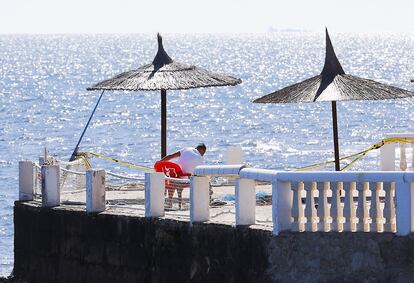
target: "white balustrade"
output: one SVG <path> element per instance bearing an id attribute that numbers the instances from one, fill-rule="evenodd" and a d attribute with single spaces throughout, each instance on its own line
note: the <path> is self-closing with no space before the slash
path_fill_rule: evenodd
<path id="1" fill-rule="evenodd" d="M 86 211 L 89 213 L 93 213 L 105 211 L 106 207 L 105 186 L 105 170 L 91 170 L 86 171 Z"/>
<path id="2" fill-rule="evenodd" d="M 19 200 L 22 201 L 28 201 L 33 200 L 34 189 L 35 185 L 34 166 L 33 162 L 31 161 L 19 161 Z"/>
<path id="3" fill-rule="evenodd" d="M 292 184 L 293 198 L 292 215 L 293 219 L 292 227 L 292 231 L 304 231 L 304 209 L 302 203 L 302 199 L 303 189 L 304 185 L 302 181 L 298 183 L 294 183 Z"/>
<path id="4" fill-rule="evenodd" d="M 406 235 L 414 231 L 414 172 L 304 172 L 284 172 L 263 169 L 247 168 L 243 165 L 216 165 L 212 166 L 198 166 L 190 180 L 190 223 L 210 221 L 209 202 L 210 176 L 238 176 L 235 189 L 236 199 L 236 225 L 255 225 L 255 210 L 256 206 L 255 191 L 256 181 L 272 182 L 272 210 L 273 232 L 276 236 L 282 231 L 329 232 L 356 231 L 367 232 L 392 232 L 398 235 Z M 165 180 L 164 173 L 153 173 L 145 174 L 145 217 L 164 217 L 164 202 Z M 42 181 L 42 206 L 51 207 L 60 205 L 60 165 L 43 165 L 41 169 Z M 105 207 L 105 172 L 101 170 L 89 170 L 87 174 L 87 212 L 103 211 Z M 23 160 L 19 165 L 20 176 L 19 185 L 20 198 L 30 199 L 30 194 L 33 190 L 33 164 Z"/>
<path id="5" fill-rule="evenodd" d="M 275 173 L 273 177 L 272 186 L 272 208 L 273 230 L 274 235 L 278 235 L 279 231 L 290 230 L 293 219 L 292 214 L 291 216 L 292 203 L 294 199 L 294 195 L 291 189 L 291 183 L 288 181 L 282 181 L 277 179 L 277 173 Z M 242 170 L 241 174 L 244 172 Z"/>
<path id="6" fill-rule="evenodd" d="M 330 226 L 331 220 L 329 207 L 328 202 L 328 192 L 330 189 L 330 183 L 328 182 L 317 182 L 317 187 L 319 190 L 318 207 L 317 211 L 318 215 L 318 230 L 326 232 L 330 231 Z"/>
<path id="7" fill-rule="evenodd" d="M 204 176 L 191 176 L 190 179 L 190 221 L 191 223 L 208 221 L 210 219 L 209 202 L 210 198 L 209 195 L 209 191 L 210 185 L 209 178 Z"/>
<path id="8" fill-rule="evenodd" d="M 41 173 L 42 185 L 41 189 L 42 195 L 42 207 L 52 207 L 60 205 L 60 169 L 59 165 L 41 165 Z"/>
<path id="9" fill-rule="evenodd" d="M 394 201 L 395 191 L 395 183 L 386 183 L 384 187 L 385 195 L 385 201 L 383 213 L 384 223 L 384 231 L 387 232 L 395 232 L 396 226 L 395 205 Z"/>
<path id="10" fill-rule="evenodd" d="M 362 183 L 357 183 L 358 198 L 356 215 L 357 219 L 357 225 L 356 229 L 359 231 L 369 232 L 369 215 L 367 199 L 367 193 L 369 190 L 369 184 L 368 182 L 364 182 Z"/>
<path id="11" fill-rule="evenodd" d="M 256 211 L 256 204 L 255 181 L 272 182 L 277 172 L 278 171 L 272 170 L 252 168 L 242 168 L 239 174 L 240 178 L 237 183 L 236 188 L 236 197 L 235 201 L 236 209 L 236 225 L 252 225 L 256 223 L 255 213 Z M 272 202 L 274 202 L 276 198 L 272 198 Z M 283 194 L 281 194 L 280 198 L 283 198 Z"/>
<path id="12" fill-rule="evenodd" d="M 384 231 L 395 232 L 399 235 L 406 235 L 414 230 L 414 184 L 414 173 L 394 172 L 281 172 L 275 175 L 278 183 L 284 182 L 293 193 L 291 212 L 292 220 L 290 230 L 297 231 L 345 231 L 380 232 Z M 305 209 L 303 205 L 303 190 L 305 190 Z M 385 195 L 383 208 L 380 195 Z M 279 229 L 273 231 L 276 235 L 281 231 L 287 229 Z M 328 196 L 331 192 L 331 205 L 329 206 Z M 317 212 L 315 200 L 317 194 L 318 206 Z M 345 195 L 341 197 L 341 190 Z M 274 211 L 278 208 L 273 206 Z M 381 192 L 384 187 L 384 193 Z"/>
<path id="13" fill-rule="evenodd" d="M 382 171 L 396 171 L 397 156 L 395 151 L 398 145 L 399 151 L 399 164 L 398 171 L 404 171 L 408 170 L 410 171 L 414 171 L 414 144 L 411 144 L 411 146 L 407 146 L 407 143 L 401 142 L 395 142 L 391 143 L 384 144 L 380 149 L 380 166 Z M 414 134 L 403 133 L 401 134 L 391 134 L 386 137 L 391 139 L 392 137 L 399 138 L 410 138 L 410 139 L 414 138 Z M 407 157 L 408 155 L 407 149 L 411 147 L 411 167 L 408 167 L 409 162 Z"/>
<path id="14" fill-rule="evenodd" d="M 370 226 L 370 231 L 377 231 L 382 232 L 383 230 L 383 218 L 380 200 L 379 196 L 381 191 L 382 191 L 382 183 L 380 182 L 376 182 L 375 184 L 371 182 L 372 186 L 370 187 L 371 193 L 370 214 L 371 221 Z"/>
<path id="15" fill-rule="evenodd" d="M 163 217 L 165 214 L 164 204 L 165 200 L 164 191 L 165 193 L 165 177 L 164 173 L 160 172 L 153 172 L 149 173 L 145 173 L 145 217 Z"/>
<path id="16" fill-rule="evenodd" d="M 194 175 L 197 176 L 239 176 L 239 174 L 240 170 L 246 167 L 246 165 L 241 164 L 238 164 L 234 165 L 205 165 L 197 166 L 194 171 Z"/>
<path id="17" fill-rule="evenodd" d="M 249 168 L 240 168 L 239 177 L 236 188 L 236 225 L 250 225 L 255 223 L 255 214 L 254 181 L 266 181 L 272 183 L 272 204 L 273 232 L 276 236 L 283 230 L 318 232 L 342 231 L 381 232 L 386 231 L 395 232 L 399 235 L 405 235 L 414 230 L 414 209 L 410 203 L 414 203 L 414 186 L 411 190 L 412 177 L 414 181 L 414 172 L 279 172 L 272 170 Z M 226 166 L 220 169 L 209 167 L 198 171 L 214 176 L 225 171 Z M 192 201 L 190 211 L 194 210 L 197 203 Z M 207 215 L 208 207 L 205 201 L 204 206 L 205 210 L 203 215 Z M 209 217 L 196 218 L 205 222 Z M 194 187 L 201 186 L 192 181 Z M 203 181 L 207 191 L 207 181 Z"/>
<path id="18" fill-rule="evenodd" d="M 404 180 L 399 180 L 399 182 L 396 182 L 395 192 L 396 208 L 396 219 L 397 235 L 407 235 L 413 232 L 414 228 L 414 173 L 406 173 L 404 176 Z"/>
<path id="19" fill-rule="evenodd" d="M 343 231 L 343 225 L 344 221 L 343 214 L 343 209 L 341 199 L 341 192 L 343 188 L 343 183 L 341 182 L 332 182 L 331 187 L 332 194 L 331 211 L 332 220 L 331 223 L 331 227 L 332 231 Z M 325 210 L 326 210 L 330 209 L 326 205 Z"/>
<path id="20" fill-rule="evenodd" d="M 209 221 L 210 217 L 209 205 L 210 195 L 209 196 L 210 185 L 209 178 L 213 176 L 217 176 L 238 177 L 241 170 L 247 166 L 240 164 L 235 164 L 231 165 L 205 165 L 197 166 L 194 171 L 194 175 L 190 179 L 190 223 Z M 240 221 L 241 225 L 248 225 L 245 223 L 251 222 L 253 217 L 250 213 L 246 211 L 246 214 L 240 217 L 236 217 L 237 221 Z M 249 199 L 249 192 L 241 192 L 241 195 L 239 189 L 234 189 L 236 190 L 235 194 L 242 199 Z M 239 188 L 243 187 L 244 183 L 243 181 L 241 184 L 235 187 Z M 238 204 L 236 204 L 236 210 L 240 211 Z M 245 206 L 247 210 L 249 206 Z"/>
<path id="21" fill-rule="evenodd" d="M 236 217 L 236 225 L 251 225 L 255 224 L 256 197 L 255 190 L 255 180 L 242 178 L 237 180 L 235 190 L 235 195 Z"/>
<path id="22" fill-rule="evenodd" d="M 304 186 L 306 193 L 306 199 L 305 214 L 308 218 L 304 219 L 306 222 L 305 226 L 306 231 L 317 231 L 317 227 L 316 227 L 318 223 L 316 207 L 315 206 L 315 201 L 316 183 L 314 182 L 309 182 L 304 184 Z"/>
<path id="23" fill-rule="evenodd" d="M 344 185 L 345 197 L 343 214 L 344 220 L 344 231 L 355 231 L 355 214 L 354 193 L 356 185 L 356 183 L 354 182 L 345 182 Z"/>

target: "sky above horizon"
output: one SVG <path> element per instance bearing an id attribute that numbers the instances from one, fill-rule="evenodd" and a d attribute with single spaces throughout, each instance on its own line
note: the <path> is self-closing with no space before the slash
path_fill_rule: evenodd
<path id="1" fill-rule="evenodd" d="M 412 0 L 349 0 L 345 1 L 331 0 L 293 0 L 289 1 L 263 0 L 211 0 L 207 1 L 187 0 L 177 0 L 173 1 L 163 0 L 150 1 L 124 0 L 0 0 L 0 33 L 145 33 L 152 32 L 175 33 L 226 33 L 230 32 L 253 33 L 267 32 L 271 29 L 291 29 L 320 30 L 327 26 L 330 30 L 338 32 L 414 32 L 413 10 L 414 4 Z"/>

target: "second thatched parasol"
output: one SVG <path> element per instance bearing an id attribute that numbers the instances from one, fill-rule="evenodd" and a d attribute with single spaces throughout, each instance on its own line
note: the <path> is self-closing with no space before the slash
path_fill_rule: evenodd
<path id="1" fill-rule="evenodd" d="M 370 80 L 346 74 L 336 56 L 327 29 L 326 30 L 326 50 L 325 63 L 321 74 L 264 96 L 253 101 L 255 103 L 280 103 L 303 102 L 331 101 L 332 107 L 333 127 L 335 166 L 335 171 L 340 171 L 338 134 L 336 101 L 359 100 L 376 100 L 402 98 L 414 96 L 414 93 L 409 91 Z"/>
<path id="2" fill-rule="evenodd" d="M 165 157 L 167 150 L 167 101 L 166 90 L 180 90 L 196 88 L 222 86 L 233 86 L 241 83 L 241 80 L 233 77 L 221 74 L 213 73 L 201 68 L 176 62 L 171 59 L 164 49 L 161 36 L 157 33 L 158 43 L 158 51 L 152 63 L 143 66 L 135 70 L 124 72 L 110 79 L 105 80 L 90 87 L 86 90 L 99 90 L 144 91 L 150 91 L 161 90 L 161 157 Z M 72 155 L 71 160 L 75 157 L 81 140 L 93 114 L 103 94 L 103 91 Z"/>

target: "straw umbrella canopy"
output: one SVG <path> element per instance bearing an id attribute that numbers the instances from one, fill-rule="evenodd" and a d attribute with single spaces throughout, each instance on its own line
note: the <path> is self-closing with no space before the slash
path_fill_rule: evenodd
<path id="1" fill-rule="evenodd" d="M 338 134 L 336 101 L 359 100 L 377 100 L 403 98 L 414 96 L 414 93 L 409 91 L 370 80 L 346 74 L 336 56 L 327 29 L 326 30 L 326 50 L 325 63 L 321 74 L 269 94 L 253 101 L 255 103 L 280 103 L 303 102 L 331 101 L 332 107 L 333 129 L 335 164 L 335 170 L 340 172 L 339 153 Z"/>
<path id="2" fill-rule="evenodd" d="M 158 51 L 152 63 L 143 66 L 137 69 L 121 73 L 112 78 L 105 80 L 87 88 L 87 90 L 102 90 L 101 96 L 98 101 L 97 105 L 102 97 L 104 91 L 108 90 L 117 91 L 155 91 L 159 90 L 161 93 L 161 157 L 165 157 L 167 150 L 167 90 L 180 90 L 207 87 L 233 86 L 241 83 L 241 80 L 227 75 L 214 73 L 198 67 L 181 63 L 175 61 L 168 55 L 164 49 L 161 36 L 157 33 L 158 45 Z M 82 138 L 82 134 L 77 146 L 72 156 L 76 156 L 77 149 Z"/>

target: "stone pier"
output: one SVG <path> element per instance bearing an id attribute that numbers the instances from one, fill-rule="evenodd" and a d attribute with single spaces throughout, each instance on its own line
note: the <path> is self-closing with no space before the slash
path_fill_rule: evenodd
<path id="1" fill-rule="evenodd" d="M 414 277 L 414 235 L 400 237 L 390 233 L 319 233 L 282 233 L 276 237 L 270 231 L 226 225 L 212 224 L 199 224 L 191 225 L 187 222 L 168 219 L 153 219 L 111 212 L 88 214 L 83 206 L 65 205 L 53 208 L 42 208 L 38 202 L 15 202 L 14 214 L 15 234 L 15 260 L 14 275 L 16 279 L 29 282 L 233 282 L 411 282 Z"/>

